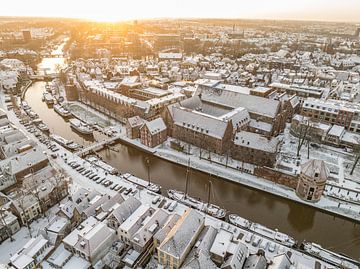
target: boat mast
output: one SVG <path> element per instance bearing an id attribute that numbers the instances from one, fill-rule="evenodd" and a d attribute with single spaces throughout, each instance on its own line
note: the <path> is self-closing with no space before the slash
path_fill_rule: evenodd
<path id="1" fill-rule="evenodd" d="M 188 186 L 189 177 L 190 173 L 190 157 L 188 160 L 188 164 L 186 172 L 186 180 L 185 193 L 185 197 L 187 196 Z"/>
<path id="2" fill-rule="evenodd" d="M 146 161 L 147 171 L 148 181 L 148 185 L 149 187 L 151 183 L 150 178 L 150 162 L 148 157 L 146 157 Z"/>
<path id="3" fill-rule="evenodd" d="M 211 177 L 212 179 L 212 174 L 209 174 L 209 182 L 208 195 L 207 204 L 210 205 L 210 200 L 211 190 L 212 184 Z"/>

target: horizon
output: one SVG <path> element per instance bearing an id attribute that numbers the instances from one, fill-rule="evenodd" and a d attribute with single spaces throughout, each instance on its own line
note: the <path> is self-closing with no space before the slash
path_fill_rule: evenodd
<path id="1" fill-rule="evenodd" d="M 3 8 L 0 12 L 0 17 L 58 18 L 79 19 L 102 22 L 117 22 L 133 20 L 164 19 L 228 19 L 261 20 L 332 22 L 359 23 L 360 21 L 358 14 L 360 10 L 360 1 L 354 0 L 344 0 L 340 2 L 337 0 L 304 0 L 300 1 L 276 0 L 254 0 L 250 3 L 243 0 L 222 0 L 220 6 L 218 1 L 213 0 L 192 2 L 191 0 L 172 0 L 169 6 L 169 1 L 163 0 L 155 0 L 150 2 L 145 0 L 140 0 L 136 2 L 128 2 L 119 4 L 119 1 L 113 0 L 103 0 L 102 5 L 92 2 L 82 0 L 78 1 L 64 0 L 55 9 L 56 1 L 37 0 L 33 1 L 13 0 L 3 4 Z M 111 9 L 108 7 L 116 7 Z"/>

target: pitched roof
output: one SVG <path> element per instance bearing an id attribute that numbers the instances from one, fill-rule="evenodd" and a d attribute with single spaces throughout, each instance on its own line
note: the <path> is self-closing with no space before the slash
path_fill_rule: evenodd
<path id="1" fill-rule="evenodd" d="M 179 126 L 201 133 L 220 139 L 222 139 L 228 126 L 228 122 L 206 115 L 201 113 L 176 106 L 172 106 L 172 112 L 174 123 Z"/>
<path id="2" fill-rule="evenodd" d="M 320 160 L 317 160 L 313 159 L 301 165 L 301 173 L 306 176 L 317 180 L 318 181 L 326 181 L 330 174 L 330 172 L 324 161 Z M 316 178 L 315 175 L 318 174 Z"/>
<path id="3" fill-rule="evenodd" d="M 279 141 L 276 137 L 273 137 L 269 139 L 259 134 L 249 132 L 245 131 L 237 132 L 234 140 L 234 144 L 240 146 L 250 148 L 267 152 L 271 153 L 275 153 L 277 150 L 278 146 L 280 142 Z"/>
<path id="4" fill-rule="evenodd" d="M 196 210 L 190 210 L 185 212 L 175 226 L 171 230 L 165 239 L 159 247 L 160 250 L 170 254 L 171 255 L 176 258 L 181 258 L 185 253 L 191 241 L 193 241 L 199 229 L 201 229 L 203 225 L 204 221 L 204 216 Z"/>
<path id="5" fill-rule="evenodd" d="M 151 134 L 155 134 L 163 131 L 166 130 L 166 126 L 162 118 L 157 118 L 149 122 L 147 122 L 145 123 L 146 127 L 147 127 Z"/>

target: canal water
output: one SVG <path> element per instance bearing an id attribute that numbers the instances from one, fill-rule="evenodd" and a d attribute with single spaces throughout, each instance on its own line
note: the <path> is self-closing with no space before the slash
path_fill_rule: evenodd
<path id="1" fill-rule="evenodd" d="M 288 234 L 300 241 L 305 240 L 316 242 L 329 249 L 346 254 L 360 261 L 360 225 L 346 219 L 334 216 L 264 192 L 256 190 L 218 178 L 212 178 L 211 202 L 225 208 L 230 212 L 238 214 L 243 217 Z M 128 172 L 145 179 L 147 178 L 146 156 L 150 158 L 150 176 L 152 181 L 162 186 L 164 192 L 171 188 L 179 190 L 185 190 L 185 178 L 186 168 L 148 155 L 129 146 L 118 144 L 111 149 L 104 150 L 99 153 L 105 161 L 116 168 L 121 172 Z M 48 125 L 51 132 L 72 140 L 87 146 L 95 140 L 100 140 L 104 138 L 100 133 L 95 133 L 94 138 L 90 139 L 74 132 L 67 121 L 40 100 L 45 86 L 44 82 L 35 82 L 27 91 L 25 99 L 42 120 Z M 209 178 L 207 174 L 196 171 L 191 171 L 188 191 L 189 195 L 206 200 L 208 193 L 208 184 Z M 44 59 L 40 66 L 51 65 L 46 68 L 53 69 L 55 65 L 65 63 L 63 58 L 52 58 L 52 60 Z"/>

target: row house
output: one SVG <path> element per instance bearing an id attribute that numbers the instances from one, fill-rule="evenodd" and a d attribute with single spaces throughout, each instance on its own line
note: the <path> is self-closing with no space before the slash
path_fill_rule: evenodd
<path id="1" fill-rule="evenodd" d="M 309 98 L 303 102 L 301 114 L 312 119 L 325 123 L 332 124 L 336 124 L 344 127 L 351 132 L 355 132 L 360 133 L 360 108 L 358 104 L 348 102 L 344 101 L 334 100 L 321 100 Z"/>
<path id="2" fill-rule="evenodd" d="M 197 211 L 193 210 L 188 210 L 182 215 L 176 224 L 169 232 L 161 243 L 157 248 L 158 253 L 158 262 L 163 266 L 172 269 L 180 268 L 182 265 L 186 257 L 194 245 L 199 235 L 204 227 L 204 216 Z"/>
<path id="3" fill-rule="evenodd" d="M 14 268 L 19 269 L 33 269 L 38 268 L 39 265 L 50 251 L 54 248 L 50 243 L 50 242 L 40 235 L 40 236 L 31 239 L 19 250 L 15 254 L 10 257 L 10 263 Z"/>
<path id="4" fill-rule="evenodd" d="M 40 217 L 42 211 L 39 199 L 36 198 L 35 195 L 31 194 L 26 194 L 22 195 L 22 193 L 20 196 L 13 200 L 10 206 L 11 209 L 14 214 L 15 215 L 20 219 L 22 224 L 26 225 L 30 223 L 34 220 Z"/>
<path id="5" fill-rule="evenodd" d="M 107 253 L 110 248 L 112 244 L 116 239 L 115 231 L 107 226 L 106 224 L 97 220 L 93 217 L 89 217 L 89 218 L 82 222 L 79 226 L 63 239 L 65 249 L 76 255 L 77 255 L 94 265 Z"/>

